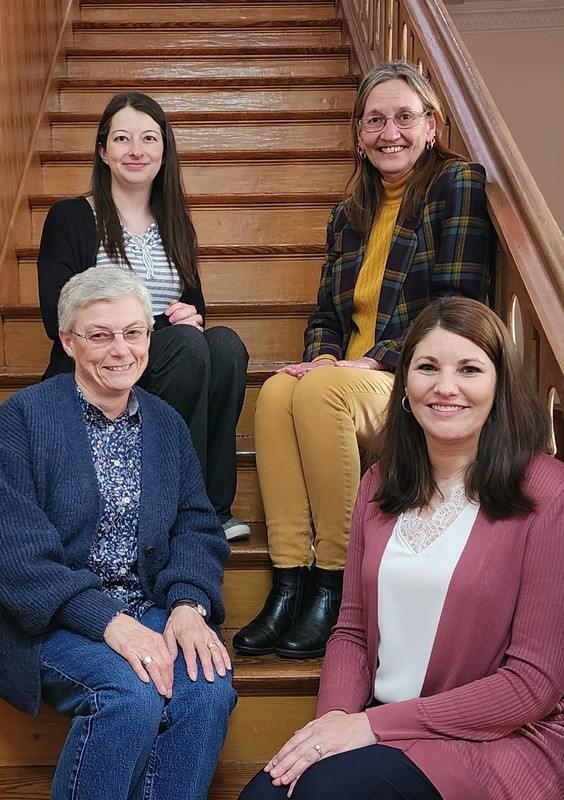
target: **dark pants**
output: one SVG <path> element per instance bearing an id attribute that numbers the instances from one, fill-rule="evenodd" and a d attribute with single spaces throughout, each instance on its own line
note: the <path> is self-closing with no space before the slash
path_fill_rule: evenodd
<path id="1" fill-rule="evenodd" d="M 148 365 L 139 382 L 141 387 L 162 398 L 178 411 L 189 427 L 193 443 L 201 464 L 208 495 L 222 522 L 229 519 L 236 488 L 236 427 L 244 399 L 248 354 L 242 341 L 234 331 L 225 327 L 210 328 L 203 334 L 191 325 L 174 325 L 152 333 Z"/>
<path id="2" fill-rule="evenodd" d="M 372 745 L 323 759 L 309 767 L 297 782 L 292 796 L 293 800 L 365 800 L 442 800 L 441 796 L 422 772 L 402 751 L 383 745 Z M 274 787 L 268 774 L 260 771 L 239 796 L 239 800 L 285 800 L 289 786 Z"/>

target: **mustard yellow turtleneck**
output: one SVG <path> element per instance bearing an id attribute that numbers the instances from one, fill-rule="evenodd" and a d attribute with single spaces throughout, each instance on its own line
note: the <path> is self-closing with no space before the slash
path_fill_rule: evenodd
<path id="1" fill-rule="evenodd" d="M 345 358 L 351 360 L 361 358 L 375 345 L 376 317 L 380 292 L 395 225 L 407 182 L 410 177 L 409 173 L 402 180 L 395 182 L 382 181 L 383 196 L 371 230 L 364 257 L 355 285 L 353 297 L 352 322 L 353 330 L 347 349 Z"/>

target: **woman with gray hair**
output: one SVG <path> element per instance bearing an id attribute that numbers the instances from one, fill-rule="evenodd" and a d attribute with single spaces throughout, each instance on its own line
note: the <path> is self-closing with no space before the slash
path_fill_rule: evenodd
<path id="1" fill-rule="evenodd" d="M 20 710 L 37 715 L 42 700 L 73 720 L 54 775 L 52 800 L 136 800 L 150 795 L 156 800 L 205 800 L 236 696 L 231 683 L 231 663 L 218 631 L 224 617 L 221 586 L 228 548 L 222 528 L 206 494 L 199 463 L 182 418 L 164 402 L 134 385 L 146 367 L 153 319 L 149 292 L 134 275 L 116 268 L 88 270 L 72 278 L 62 289 L 58 306 L 61 345 L 75 363 L 74 374 L 60 375 L 16 394 L 0 408 L 0 649 L 3 654 L 0 694 Z"/>

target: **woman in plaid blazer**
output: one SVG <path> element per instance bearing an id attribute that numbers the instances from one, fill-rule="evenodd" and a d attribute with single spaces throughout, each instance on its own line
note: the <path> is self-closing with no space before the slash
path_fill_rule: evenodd
<path id="1" fill-rule="evenodd" d="M 275 652 L 284 658 L 322 657 L 329 634 L 337 619 L 352 510 L 361 474 L 360 450 L 380 425 L 387 404 L 402 341 L 412 321 L 432 299 L 442 295 L 461 295 L 485 302 L 488 290 L 495 240 L 486 206 L 484 167 L 464 161 L 443 144 L 444 118 L 436 93 L 415 67 L 404 62 L 385 62 L 366 75 L 360 86 L 351 121 L 357 164 L 346 199 L 332 210 L 327 227 L 327 257 L 322 269 L 316 308 L 309 320 L 302 363 L 285 366 L 263 386 L 257 402 L 255 428 L 258 475 L 265 509 L 270 554 L 274 568 L 273 587 L 260 614 L 234 637 L 234 646 L 240 653 L 257 655 Z"/>

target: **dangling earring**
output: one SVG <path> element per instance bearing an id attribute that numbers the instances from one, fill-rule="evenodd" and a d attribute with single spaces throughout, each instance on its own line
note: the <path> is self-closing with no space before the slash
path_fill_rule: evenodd
<path id="1" fill-rule="evenodd" d="M 409 402 L 408 396 L 405 393 L 401 401 L 402 409 L 403 407 L 404 412 L 409 413 L 413 413 L 411 409 L 411 408 L 406 406 L 406 400 L 408 404 Z"/>
<path id="2" fill-rule="evenodd" d="M 359 145 L 357 145 L 357 153 L 360 160 L 364 160 L 366 157 L 366 153 L 363 148 Z"/>
<path id="3" fill-rule="evenodd" d="M 431 151 L 434 147 L 435 146 L 436 138 L 434 134 L 432 138 L 432 139 L 427 141 L 425 147 L 427 151 Z"/>

